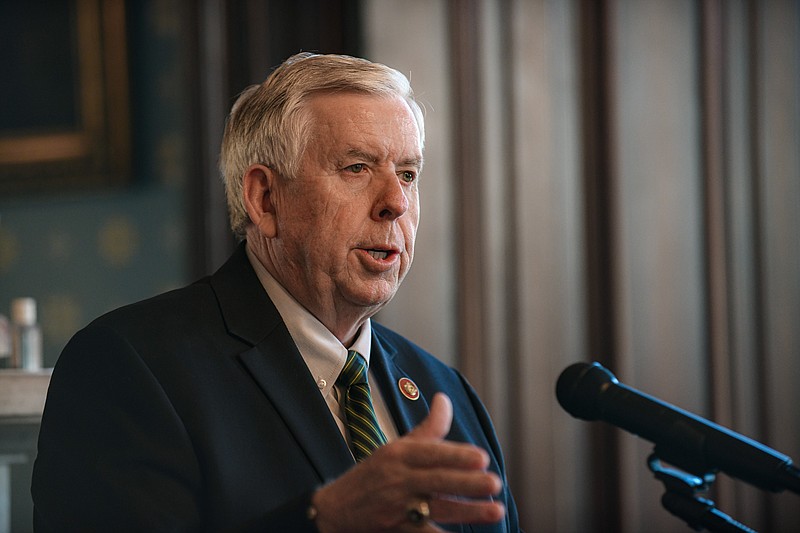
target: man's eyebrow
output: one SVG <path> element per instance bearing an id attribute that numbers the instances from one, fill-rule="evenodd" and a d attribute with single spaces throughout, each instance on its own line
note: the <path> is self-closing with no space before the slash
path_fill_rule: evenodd
<path id="1" fill-rule="evenodd" d="M 346 155 L 347 157 L 366 161 L 372 163 L 377 162 L 378 158 L 374 155 L 355 148 L 347 149 Z"/>
<path id="2" fill-rule="evenodd" d="M 346 151 L 346 157 L 365 161 L 371 163 L 375 163 L 380 159 L 376 156 L 368 152 L 355 148 L 351 148 Z M 401 160 L 398 166 L 418 168 L 422 168 L 423 162 L 423 156 L 414 156 Z"/>
<path id="3" fill-rule="evenodd" d="M 412 157 L 401 161 L 399 166 L 406 166 L 421 169 L 423 164 L 423 159 L 420 155 L 420 157 Z"/>

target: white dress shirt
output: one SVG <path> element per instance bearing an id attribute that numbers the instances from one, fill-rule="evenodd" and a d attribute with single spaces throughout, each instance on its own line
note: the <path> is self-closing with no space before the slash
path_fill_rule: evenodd
<path id="1" fill-rule="evenodd" d="M 275 305 L 329 408 L 344 438 L 350 443 L 346 422 L 343 392 L 335 383 L 345 364 L 348 350 L 355 350 L 363 356 L 369 367 L 371 348 L 371 322 L 368 318 L 360 329 L 351 347 L 346 347 L 315 317 L 296 300 L 267 270 L 252 252 L 248 245 L 246 249 L 248 257 L 262 285 Z M 374 409 L 380 426 L 389 442 L 399 437 L 396 427 L 370 369 L 368 376 Z"/>

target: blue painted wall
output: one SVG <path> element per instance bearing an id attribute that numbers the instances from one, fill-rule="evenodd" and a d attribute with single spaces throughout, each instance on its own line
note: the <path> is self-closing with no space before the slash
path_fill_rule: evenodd
<path id="1" fill-rule="evenodd" d="M 44 335 L 45 365 L 52 366 L 66 342 L 78 329 L 100 314 L 116 307 L 187 283 L 189 269 L 187 192 L 191 186 L 187 162 L 191 161 L 189 137 L 190 89 L 187 80 L 187 26 L 175 2 L 168 0 L 130 2 L 128 13 L 132 118 L 134 146 L 133 177 L 129 184 L 109 190 L 100 189 L 0 198 L 0 313 L 9 315 L 11 299 L 21 296 L 36 297 Z"/>

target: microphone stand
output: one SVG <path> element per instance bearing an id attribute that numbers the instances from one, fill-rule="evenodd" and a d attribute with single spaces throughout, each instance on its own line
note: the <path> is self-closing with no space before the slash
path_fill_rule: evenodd
<path id="1" fill-rule="evenodd" d="M 671 513 L 685 521 L 691 528 L 700 531 L 706 529 L 711 532 L 730 533 L 758 533 L 717 509 L 714 502 L 701 496 L 706 492 L 715 479 L 715 474 L 711 473 L 706 474 L 701 478 L 676 469 L 668 468 L 663 465 L 657 455 L 653 452 L 648 459 L 648 466 L 658 480 L 662 481 L 666 489 L 661 501 L 664 508 Z"/>

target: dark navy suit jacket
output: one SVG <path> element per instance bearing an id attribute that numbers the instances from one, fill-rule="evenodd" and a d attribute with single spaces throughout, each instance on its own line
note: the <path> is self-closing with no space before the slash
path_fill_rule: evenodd
<path id="1" fill-rule="evenodd" d="M 279 314 L 266 295 L 241 246 L 217 273 L 190 286 L 111 312 L 79 331 L 65 348 L 54 370 L 43 417 L 32 487 L 36 531 L 315 531 L 305 514 L 313 489 L 340 475 L 354 464 L 346 443 Z M 489 416 L 464 377 L 404 338 L 374 323 L 370 366 L 400 433 L 405 434 L 426 417 L 433 393 L 443 390 L 453 399 L 454 419 L 448 439 L 473 443 L 488 450 L 492 469 L 506 480 L 501 452 Z M 493 526 L 454 526 L 455 531 L 518 531 L 517 511 L 507 486 L 499 497 L 509 509 L 506 521 Z M 406 399 L 396 385 L 401 377 L 413 379 L 422 394 L 417 401 Z"/>

